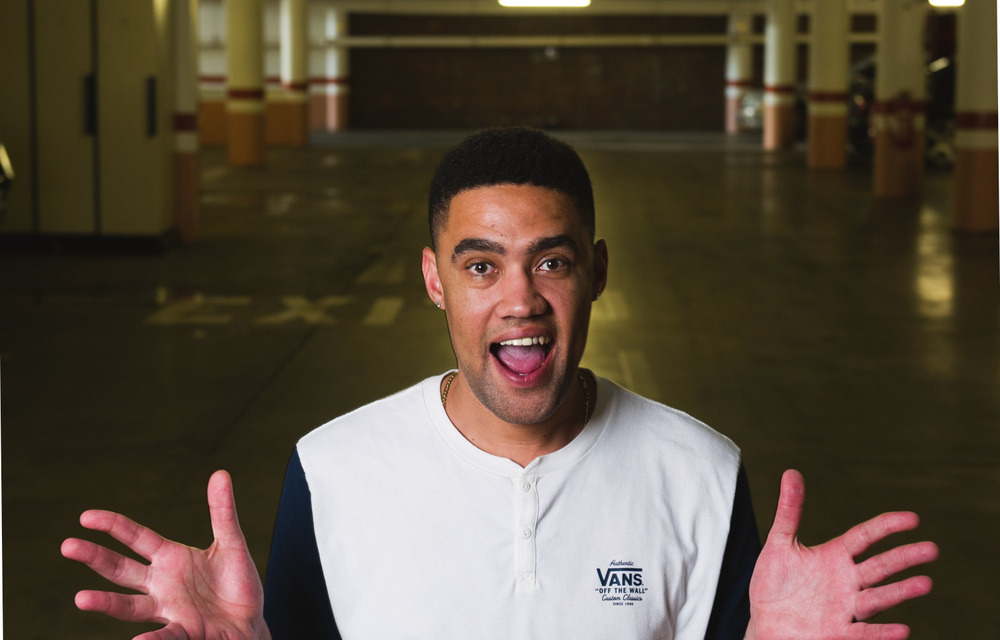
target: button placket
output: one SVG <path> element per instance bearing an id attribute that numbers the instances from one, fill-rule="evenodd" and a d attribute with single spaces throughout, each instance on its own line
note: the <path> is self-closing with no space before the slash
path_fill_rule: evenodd
<path id="1" fill-rule="evenodd" d="M 536 529 L 538 513 L 537 476 L 524 475 L 518 478 L 513 478 L 515 506 L 516 584 L 516 591 L 521 593 L 534 591 L 535 587 L 536 545 Z"/>

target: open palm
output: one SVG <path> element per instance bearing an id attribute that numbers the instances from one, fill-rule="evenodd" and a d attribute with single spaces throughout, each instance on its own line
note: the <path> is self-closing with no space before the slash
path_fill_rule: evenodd
<path id="1" fill-rule="evenodd" d="M 214 542 L 208 549 L 200 550 L 173 542 L 119 514 L 105 511 L 86 511 L 79 520 L 84 527 L 107 533 L 149 561 L 147 565 L 85 540 L 67 539 L 60 548 L 65 557 L 82 562 L 111 582 L 140 593 L 126 594 L 103 591 L 80 591 L 76 597 L 76 605 L 83 610 L 99 612 L 119 619 L 135 622 L 157 622 L 166 625 L 160 629 L 137 636 L 136 640 L 192 640 L 196 639 L 228 640 L 270 637 L 263 619 L 263 593 L 260 580 L 239 526 L 230 477 L 225 471 L 215 472 L 209 482 L 208 497 Z"/>
<path id="2" fill-rule="evenodd" d="M 775 521 L 756 565 L 750 587 L 751 621 L 747 636 L 759 640 L 901 640 L 909 635 L 908 627 L 901 624 L 867 624 L 863 621 L 908 599 L 927 594 L 933 585 L 927 576 L 912 577 L 895 583 L 880 585 L 883 581 L 906 569 L 936 559 L 938 551 L 935 544 L 926 542 L 900 546 L 857 563 L 855 558 L 889 535 L 915 528 L 919 521 L 916 514 L 908 512 L 885 513 L 856 526 L 830 542 L 814 547 L 805 547 L 796 538 L 804 501 L 804 482 L 799 472 L 790 470 L 784 473 Z"/>

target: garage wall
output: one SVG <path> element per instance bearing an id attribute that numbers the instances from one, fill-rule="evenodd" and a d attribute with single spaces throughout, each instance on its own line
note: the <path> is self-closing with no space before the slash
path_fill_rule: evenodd
<path id="1" fill-rule="evenodd" d="M 350 108 L 352 128 L 468 128 L 506 124 L 525 124 L 547 128 L 594 129 L 719 130 L 723 121 L 723 88 L 725 49 L 721 46 L 602 47 L 537 47 L 489 48 L 359 48 L 352 51 Z M 481 16 L 415 16 L 376 14 L 351 14 L 350 35 L 435 36 L 633 35 L 637 34 L 696 35 L 725 35 L 726 16 L 485 17 Z"/>
<path id="2" fill-rule="evenodd" d="M 348 25 L 339 46 L 350 52 L 350 70 L 331 73 L 325 61 L 334 45 L 324 37 L 325 4 L 313 2 L 310 79 L 315 88 L 342 82 L 349 129 L 453 129 L 517 123 L 553 128 L 590 129 L 721 131 L 724 124 L 724 70 L 728 15 L 521 15 L 475 14 L 471 15 L 379 13 L 385 7 L 346 13 Z M 226 83 L 224 64 L 225 34 L 211 25 L 222 22 L 223 0 L 199 0 L 202 13 L 202 144 L 222 143 L 224 137 L 213 138 L 208 134 L 224 131 L 224 103 L 221 91 L 209 92 L 206 82 L 220 88 Z M 878 27 L 875 13 L 852 14 L 850 57 L 852 63 L 873 54 Z M 809 15 L 799 15 L 798 79 L 804 93 L 808 60 Z M 764 15 L 754 15 L 754 85 L 762 87 Z M 277 0 L 267 0 L 269 21 L 275 23 Z M 324 111 L 330 107 L 323 93 L 312 109 Z M 655 46 L 645 43 L 646 35 L 661 39 Z M 322 128 L 326 113 L 312 114 Z"/>
<path id="3" fill-rule="evenodd" d="M 464 49 L 459 57 L 453 49 L 360 49 L 352 52 L 351 128 L 463 128 L 511 124 L 573 129 L 609 129 L 718 130 L 723 119 L 722 84 L 726 51 L 719 47 L 619 48 Z"/>

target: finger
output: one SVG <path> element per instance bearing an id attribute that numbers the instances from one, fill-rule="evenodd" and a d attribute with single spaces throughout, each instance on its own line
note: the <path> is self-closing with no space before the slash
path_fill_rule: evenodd
<path id="1" fill-rule="evenodd" d="M 936 560 L 939 552 L 937 545 L 931 542 L 922 542 L 899 547 L 872 557 L 857 565 L 863 588 L 871 587 L 900 572 L 915 566 Z"/>
<path id="2" fill-rule="evenodd" d="M 103 577 L 120 586 L 131 589 L 140 590 L 146 579 L 147 573 L 147 567 L 135 560 L 123 556 L 91 542 L 73 538 L 64 541 L 60 549 L 63 556 L 69 559 L 81 562 Z"/>
<path id="3" fill-rule="evenodd" d="M 782 477 L 779 498 L 774 521 L 768 536 L 768 541 L 772 540 L 779 541 L 783 540 L 789 542 L 795 537 L 801 518 L 805 496 L 804 479 L 798 471 L 789 469 L 785 471 Z"/>
<path id="4" fill-rule="evenodd" d="M 217 544 L 222 547 L 246 547 L 246 541 L 239 525 L 231 478 L 227 472 L 221 470 L 215 472 L 209 480 L 208 491 L 208 500 L 213 533 Z"/>
<path id="5" fill-rule="evenodd" d="M 98 510 L 90 510 L 81 514 L 80 521 L 81 525 L 88 529 L 105 532 L 124 544 L 132 550 L 146 559 L 151 559 L 167 540 L 147 527 L 138 524 L 123 515 L 113 512 Z"/>
<path id="6" fill-rule="evenodd" d="M 846 636 L 847 640 L 904 640 L 909 637 L 910 633 L 909 626 L 902 624 L 877 624 L 855 623 L 850 626 Z"/>
<path id="7" fill-rule="evenodd" d="M 856 557 L 878 542 L 895 533 L 915 529 L 919 523 L 919 517 L 913 512 L 891 512 L 882 514 L 852 528 L 840 537 L 842 544 L 851 557 Z"/>
<path id="8" fill-rule="evenodd" d="M 916 576 L 902 581 L 861 591 L 855 598 L 855 619 L 864 620 L 893 607 L 904 601 L 927 594 L 932 590 L 933 584 L 930 578 L 926 576 Z"/>
<path id="9" fill-rule="evenodd" d="M 76 605 L 80 610 L 102 613 L 120 620 L 132 622 L 141 622 L 154 621 L 155 611 L 155 601 L 151 596 L 145 595 L 124 594 L 101 591 L 84 590 L 77 593 L 75 600 Z"/>
<path id="10" fill-rule="evenodd" d="M 179 624 L 171 623 L 160 629 L 138 635 L 133 638 L 133 640 L 189 640 L 189 636 Z"/>

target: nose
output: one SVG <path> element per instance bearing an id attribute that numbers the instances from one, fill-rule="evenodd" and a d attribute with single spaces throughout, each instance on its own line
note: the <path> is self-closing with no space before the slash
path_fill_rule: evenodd
<path id="1" fill-rule="evenodd" d="M 501 298 L 497 307 L 499 315 L 506 318 L 526 318 L 543 314 L 549 310 L 549 303 L 539 290 L 530 270 L 517 270 L 511 271 L 504 275 L 500 287 Z"/>

